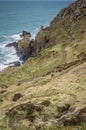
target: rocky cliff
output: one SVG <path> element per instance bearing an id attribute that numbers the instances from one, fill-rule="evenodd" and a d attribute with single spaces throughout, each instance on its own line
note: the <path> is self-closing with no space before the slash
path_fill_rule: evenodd
<path id="1" fill-rule="evenodd" d="M 80 20 L 81 21 L 85 21 L 86 13 L 86 1 L 84 0 L 77 0 L 76 2 L 72 4 L 68 7 L 64 9 L 63 8 L 60 12 L 54 19 L 51 23 L 49 27 L 43 28 L 45 27 L 41 26 L 40 30 L 37 35 L 35 39 L 31 40 L 30 41 L 31 34 L 29 32 L 23 31 L 22 35 L 20 35 L 24 38 L 17 43 L 19 45 L 16 48 L 18 56 L 20 57 L 20 60 L 26 61 L 29 57 L 36 56 L 41 50 L 47 46 L 50 46 L 50 44 L 54 45 L 58 43 L 63 42 L 66 40 L 70 40 L 68 39 L 75 40 L 78 36 L 79 38 L 80 33 L 83 33 L 84 35 L 85 30 L 84 25 L 79 26 Z M 78 26 L 80 27 L 78 29 L 77 26 Z M 14 43 L 13 44 L 14 46 Z"/>
<path id="2" fill-rule="evenodd" d="M 21 59 L 27 60 L 23 65 L 16 67 L 10 67 L 6 69 L 0 73 L 0 129 L 3 130 L 9 129 L 14 130 L 55 130 L 86 130 L 86 0 L 78 0 L 72 4 L 68 7 L 62 10 L 54 19 L 51 23 L 50 26 L 45 28 L 42 26 L 35 39 L 36 40 L 30 40 L 30 33 L 24 31 L 22 35 L 23 39 L 18 42 L 17 47 L 17 52 Z"/>
<path id="3" fill-rule="evenodd" d="M 79 26 L 80 29 L 81 28 L 81 30 L 79 29 L 77 31 L 76 28 L 76 27 L 78 23 L 79 22 L 83 19 L 84 20 L 86 16 L 86 1 L 84 0 L 77 0 L 76 2 L 72 4 L 68 7 L 64 9 L 63 8 L 60 12 L 54 19 L 51 23 L 50 26 L 43 29 L 41 29 L 41 30 L 38 34 L 36 38 L 36 41 L 39 42 L 43 41 L 43 44 L 45 40 L 45 44 L 47 42 L 52 42 L 52 40 L 54 45 L 54 42 L 59 42 L 60 39 L 62 40 L 63 39 L 64 41 L 65 39 L 66 38 L 73 37 L 73 36 L 75 32 L 75 31 L 78 32 L 78 35 L 80 30 L 81 32 L 83 29 L 83 34 L 85 30 L 84 25 Z M 62 37 L 63 38 L 61 39 L 61 35 Z M 75 36 L 74 38 L 76 38 Z M 67 36 L 68 34 L 68 37 Z"/>

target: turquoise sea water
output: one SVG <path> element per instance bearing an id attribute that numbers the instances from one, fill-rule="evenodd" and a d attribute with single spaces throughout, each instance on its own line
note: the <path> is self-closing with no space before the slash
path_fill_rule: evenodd
<path id="1" fill-rule="evenodd" d="M 65 1 L 67 2 L 62 1 L 56 2 L 58 1 L 43 1 L 39 0 L 41 1 L 23 1 L 19 2 L 13 1 L 15 2 L 6 1 L 8 2 L 3 1 L 1 2 L 0 0 L 0 70 L 8 66 L 3 64 L 6 64 L 13 61 L 17 61 L 18 59 L 18 58 L 14 49 L 15 48 L 6 48 L 5 45 L 14 41 L 18 41 L 20 39 L 20 35 L 19 34 L 24 30 L 31 32 L 33 39 L 38 31 L 41 25 L 46 26 L 48 26 L 53 19 L 61 9 L 69 5 L 72 1 Z"/>

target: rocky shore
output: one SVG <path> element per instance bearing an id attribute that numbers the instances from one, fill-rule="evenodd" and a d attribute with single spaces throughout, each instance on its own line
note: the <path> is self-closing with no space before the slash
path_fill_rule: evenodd
<path id="1" fill-rule="evenodd" d="M 37 43 L 36 40 L 37 39 L 31 39 L 31 35 L 30 32 L 24 31 L 23 31 L 21 35 L 19 36 L 21 36 L 21 40 L 20 40 L 17 42 L 10 43 L 5 46 L 6 47 L 14 47 L 16 51 L 17 56 L 18 56 L 20 61 L 18 61 L 14 62 L 16 61 L 9 63 L 9 65 L 14 64 L 14 66 L 18 66 L 22 64 L 20 62 L 21 60 L 23 64 L 29 57 L 33 57 L 37 55 L 41 50 L 44 46 Z M 45 42 L 44 43 L 45 45 Z"/>
<path id="2" fill-rule="evenodd" d="M 53 34 L 52 30 L 53 31 L 53 26 L 57 24 L 59 25 L 59 22 L 66 27 L 66 31 L 67 35 L 69 35 L 72 39 L 73 40 L 75 39 L 73 35 L 72 36 L 74 28 L 77 23 L 80 18 L 81 20 L 81 18 L 86 16 L 86 12 L 85 14 L 84 10 L 86 7 L 86 1 L 84 0 L 78 0 L 72 4 L 67 8 L 61 10 L 61 11 L 54 19 L 51 23 L 49 27 L 43 28 L 45 27 L 41 26 L 40 30 L 36 36 L 36 38 L 35 39 L 31 39 L 31 35 L 30 32 L 24 31 L 22 32 L 21 36 L 22 40 L 21 40 L 16 43 L 17 42 L 10 43 L 7 45 L 5 46 L 8 47 L 12 47 L 12 46 L 16 49 L 16 53 L 19 58 L 22 62 L 23 63 L 30 57 L 32 57 L 37 56 L 37 55 L 42 49 L 46 47 L 49 42 L 50 45 L 52 41 L 54 43 L 59 41 L 59 39 L 57 39 L 57 34 L 51 35 Z M 17 61 L 15 62 L 14 60 L 14 63 L 8 63 L 10 64 L 14 64 L 14 66 L 18 66 L 22 63 L 18 63 L 21 61 Z M 68 26 L 66 22 L 67 21 L 68 18 Z M 55 32 L 56 32 L 56 28 L 54 31 Z M 53 39 L 52 37 L 53 35 Z"/>
<path id="3" fill-rule="evenodd" d="M 20 66 L 20 61 L 14 62 L 8 64 L 13 64 L 20 67 L 12 67 L 7 69 L 0 73 L 0 110 L 1 108 L 0 115 L 0 128 L 7 128 L 13 130 L 54 130 L 86 130 L 86 48 L 86 0 L 78 0 L 72 4 L 68 7 L 62 10 L 54 19 L 51 23 L 50 26 L 45 28 L 42 26 L 39 31 L 35 38 L 36 39 L 31 39 L 31 32 L 23 31 L 20 38 L 23 38 L 16 43 L 11 43 L 5 46 L 7 47 L 14 47 L 19 58 L 24 64 Z"/>
<path id="4" fill-rule="evenodd" d="M 14 48 L 16 51 L 17 56 L 19 57 L 19 61 L 14 62 L 16 61 L 9 63 L 9 65 L 13 64 L 14 66 L 18 66 L 22 64 L 20 62 L 21 60 L 23 64 L 31 55 L 32 57 L 32 52 L 33 54 L 32 49 L 34 49 L 32 46 L 32 41 L 34 45 L 34 40 L 30 40 L 31 34 L 29 32 L 23 31 L 21 35 L 20 36 L 21 38 L 22 39 L 17 42 L 10 43 L 5 46 L 6 47 L 14 47 Z"/>

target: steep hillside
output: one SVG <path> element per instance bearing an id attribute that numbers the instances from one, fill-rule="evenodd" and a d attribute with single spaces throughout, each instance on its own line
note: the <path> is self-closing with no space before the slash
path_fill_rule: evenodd
<path id="1" fill-rule="evenodd" d="M 18 67 L 10 67 L 1 72 L 0 73 L 0 129 L 3 130 L 32 130 L 86 130 L 86 0 L 78 0 L 72 4 L 68 7 L 62 10 L 54 19 L 50 24 L 50 26 L 45 28 L 42 26 L 34 41 L 29 41 L 28 50 L 25 42 L 24 46 L 24 40 L 18 41 L 18 47 L 22 49 L 22 45 L 27 51 L 29 51 L 31 55 L 33 54 L 34 56 L 29 58 L 24 64 Z M 31 49 L 32 46 L 35 49 Z M 24 39 L 27 40 L 27 38 Z"/>

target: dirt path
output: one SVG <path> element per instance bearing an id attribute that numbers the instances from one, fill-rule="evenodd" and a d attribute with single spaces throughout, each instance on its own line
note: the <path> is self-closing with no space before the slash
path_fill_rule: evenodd
<path id="1" fill-rule="evenodd" d="M 26 82 L 30 82 L 38 78 L 39 79 L 41 77 L 43 77 L 52 73 L 56 71 L 57 72 L 61 72 L 62 70 L 66 70 L 66 72 L 70 70 L 68 69 L 79 64 L 82 64 L 86 59 L 84 58 L 81 59 L 83 60 L 78 60 L 68 63 L 66 63 L 66 57 L 67 55 L 65 50 L 66 46 L 63 46 L 62 49 L 62 59 L 60 65 L 56 66 L 55 68 L 49 71 L 43 73 L 43 74 L 36 76 L 34 76 L 28 79 L 24 79 L 24 80 L 18 82 L 18 84 L 21 84 Z M 61 76 L 63 73 L 65 72 L 61 73 Z"/>
<path id="2" fill-rule="evenodd" d="M 43 73 L 43 74 L 36 76 L 30 77 L 32 78 L 22 80 L 17 83 L 20 84 L 27 82 L 30 82 L 38 78 L 43 77 L 52 73 L 56 70 L 58 71 L 65 70 L 66 70 L 71 67 L 76 65 L 81 61 L 70 62 L 71 63 L 66 63 L 66 51 L 65 50 L 66 46 L 64 45 L 62 48 L 62 57 L 60 65 L 59 65 L 53 69 L 49 71 Z M 64 67 L 63 65 L 64 63 Z M 82 63 L 83 62 L 81 62 L 81 63 Z"/>

